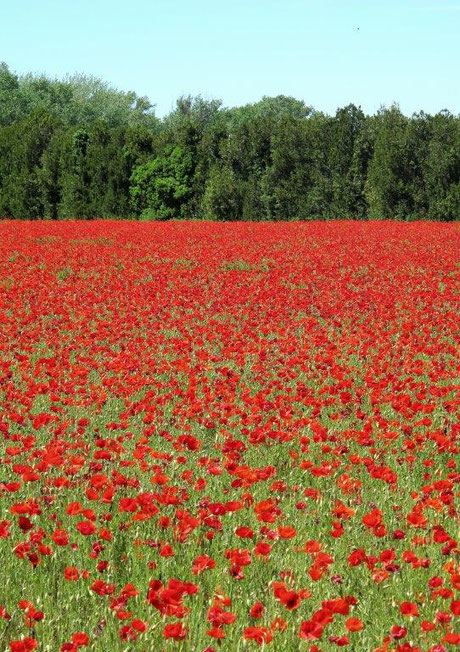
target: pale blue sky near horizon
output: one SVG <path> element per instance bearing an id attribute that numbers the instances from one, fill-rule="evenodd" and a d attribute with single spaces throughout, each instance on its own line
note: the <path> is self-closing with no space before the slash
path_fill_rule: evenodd
<path id="1" fill-rule="evenodd" d="M 19 74 L 31 71 L 59 77 L 78 72 L 99 77 L 117 88 L 148 96 L 160 117 L 173 109 L 177 98 L 182 94 L 202 95 L 205 99 L 220 98 L 226 107 L 257 101 L 263 96 L 291 95 L 328 114 L 353 101 L 369 114 L 396 101 L 407 115 L 421 110 L 432 113 L 445 109 L 460 114 L 460 0 L 263 0 L 193 0 L 129 0 L 17 0 L 13 3 L 0 0 L 0 58 Z"/>

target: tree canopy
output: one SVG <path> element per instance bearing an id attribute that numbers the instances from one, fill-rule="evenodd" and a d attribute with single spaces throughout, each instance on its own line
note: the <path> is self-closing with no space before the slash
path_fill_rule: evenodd
<path id="1" fill-rule="evenodd" d="M 119 91 L 99 79 L 79 74 L 60 80 L 32 74 L 18 76 L 3 62 L 0 66 L 0 218 L 25 219 L 87 219 L 104 218 L 254 220 L 309 219 L 414 219 L 455 220 L 460 216 L 460 117 L 444 111 L 432 116 L 421 112 L 408 117 L 395 105 L 381 108 L 375 115 L 365 115 L 361 108 L 352 104 L 337 110 L 335 116 L 327 115 L 290 96 L 264 97 L 258 102 L 226 109 L 220 100 L 189 96 L 180 97 L 172 111 L 160 121 L 155 115 L 153 103 L 131 91 Z"/>

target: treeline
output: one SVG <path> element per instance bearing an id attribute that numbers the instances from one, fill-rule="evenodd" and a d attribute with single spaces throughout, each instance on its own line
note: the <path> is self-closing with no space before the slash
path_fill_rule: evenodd
<path id="1" fill-rule="evenodd" d="M 154 108 L 147 98 L 115 90 L 99 80 L 79 75 L 60 80 L 30 75 L 18 77 L 4 64 L 0 64 L 0 217 L 16 219 L 84 219 L 109 218 L 156 219 L 186 218 L 227 220 L 336 219 L 415 219 L 454 220 L 460 217 L 460 117 L 444 111 L 432 116 L 422 112 L 406 118 L 396 106 L 381 109 L 376 115 L 366 116 L 358 106 L 350 105 L 329 116 L 290 97 L 263 98 L 260 102 L 232 109 L 224 108 L 220 101 L 188 97 L 180 98 L 174 110 L 162 120 L 155 117 Z"/>

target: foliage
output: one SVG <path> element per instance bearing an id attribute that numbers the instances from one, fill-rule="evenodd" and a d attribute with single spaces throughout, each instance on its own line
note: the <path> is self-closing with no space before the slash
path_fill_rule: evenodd
<path id="1" fill-rule="evenodd" d="M 153 113 L 154 107 L 146 97 L 141 97 L 132 91 L 124 92 L 112 88 L 106 83 L 94 77 L 77 74 L 70 76 L 63 80 L 50 79 L 46 76 L 29 74 L 19 77 L 10 71 L 6 63 L 0 63 L 0 127 L 25 118 L 36 108 L 43 109 L 51 113 L 65 124 L 74 126 L 87 124 L 95 120 L 104 120 L 111 127 L 123 125 L 143 124 L 154 129 L 159 124 Z"/>
<path id="2" fill-rule="evenodd" d="M 161 220 L 181 217 L 183 213 L 183 208 L 190 195 L 190 180 L 192 169 L 192 158 L 190 152 L 179 146 L 168 145 L 161 155 L 135 168 L 131 177 L 130 193 L 133 208 L 142 218 L 148 215 L 155 219 Z"/>
<path id="3" fill-rule="evenodd" d="M 242 190 L 238 185 L 232 170 L 227 167 L 214 166 L 210 171 L 203 199 L 202 208 L 203 216 L 211 219 L 222 220 L 232 220 L 239 219 L 242 213 Z"/>
<path id="4" fill-rule="evenodd" d="M 360 108 L 350 103 L 330 117 L 289 96 L 264 97 L 258 102 L 228 109 L 219 100 L 187 95 L 179 98 L 174 109 L 161 120 L 156 118 L 149 99 L 114 89 L 101 80 L 78 74 L 57 81 L 41 75 L 15 75 L 6 64 L 0 64 L 0 216 L 16 219 L 91 219 L 102 217 L 157 219 L 183 218 L 227 220 L 396 219 L 455 220 L 459 218 L 460 150 L 460 118 L 444 111 L 432 116 L 421 112 L 407 118 L 396 105 L 380 109 L 375 116 L 366 116 Z"/>

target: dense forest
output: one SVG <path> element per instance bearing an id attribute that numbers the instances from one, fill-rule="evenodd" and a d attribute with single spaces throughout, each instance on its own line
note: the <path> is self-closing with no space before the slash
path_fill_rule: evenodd
<path id="1" fill-rule="evenodd" d="M 17 76 L 4 63 L 0 65 L 0 217 L 15 219 L 94 219 L 98 218 L 255 220 L 308 219 L 412 219 L 454 220 L 460 217 L 460 116 L 444 111 L 432 116 L 422 112 L 407 118 L 395 104 L 370 116 L 354 105 L 345 106 L 332 117 L 288 96 L 266 97 L 256 103 L 228 109 L 219 100 L 206 100 L 201 97 L 180 97 L 174 110 L 160 121 L 148 99 L 131 92 L 121 92 L 92 77 L 77 75 L 59 81 L 38 75 Z"/>

